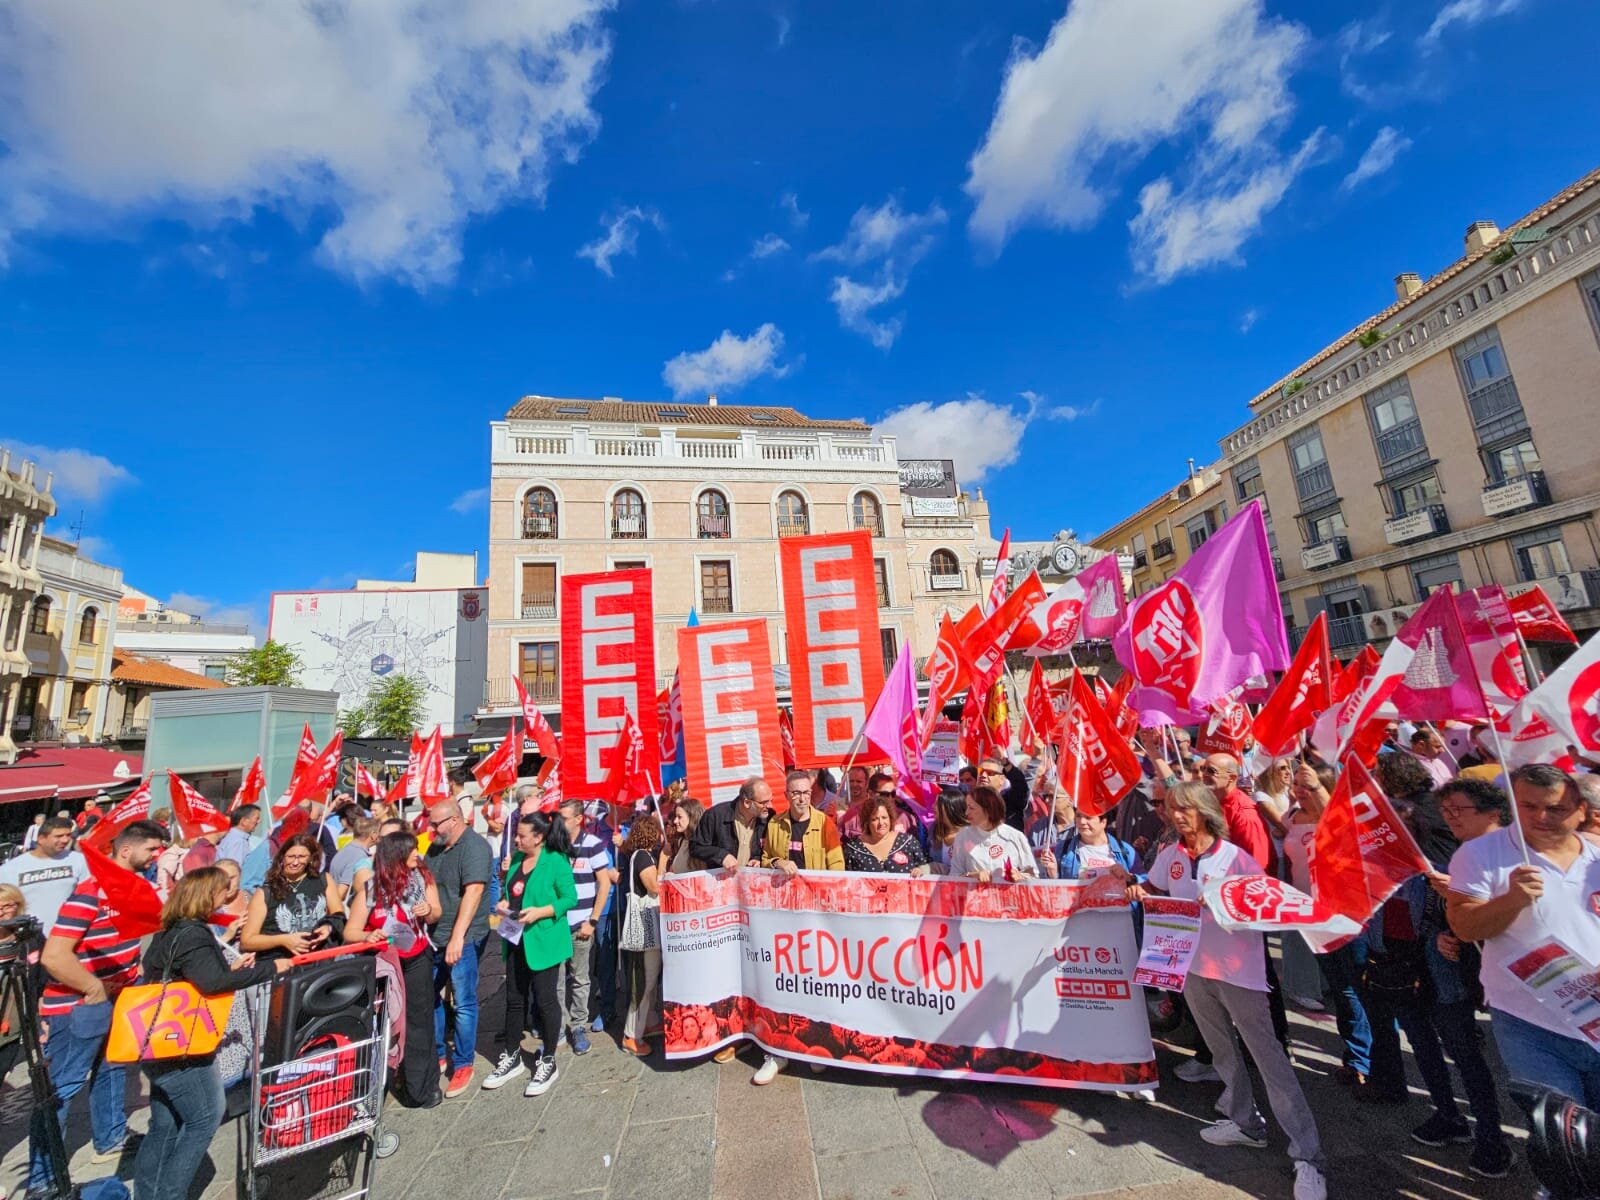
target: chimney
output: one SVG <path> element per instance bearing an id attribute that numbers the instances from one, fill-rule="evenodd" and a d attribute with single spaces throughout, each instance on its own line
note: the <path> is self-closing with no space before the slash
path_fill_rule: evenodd
<path id="1" fill-rule="evenodd" d="M 718 398 L 715 392 L 707 395 L 707 405 L 713 407 L 718 405 Z"/>
<path id="2" fill-rule="evenodd" d="M 1188 469 L 1188 473 L 1190 480 L 1194 479 L 1196 474 L 1195 461 L 1192 457 L 1187 459 Z"/>
<path id="3" fill-rule="evenodd" d="M 1500 235 L 1499 227 L 1492 221 L 1476 221 L 1468 227 L 1465 237 L 1465 249 L 1469 255 L 1488 248 Z"/>
<path id="4" fill-rule="evenodd" d="M 1422 281 L 1419 274 L 1412 272 L 1405 272 L 1396 276 L 1394 283 L 1397 300 L 1402 302 L 1417 294 L 1422 289 Z"/>

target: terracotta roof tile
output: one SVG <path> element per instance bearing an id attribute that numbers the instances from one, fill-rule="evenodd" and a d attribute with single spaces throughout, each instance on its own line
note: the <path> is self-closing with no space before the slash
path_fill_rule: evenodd
<path id="1" fill-rule="evenodd" d="M 1600 167 L 1567 187 L 1501 232 L 1500 236 L 1482 249 L 1461 258 L 1426 281 L 1418 291 L 1363 322 L 1328 346 L 1250 401 L 1251 409 L 1265 400 L 1276 398 L 1288 383 L 1305 375 L 1360 338 L 1368 330 L 1383 327 L 1386 322 L 1414 304 L 1422 303 L 1434 292 L 1467 269 L 1505 244 L 1512 235 L 1539 223 L 1565 204 L 1600 183 Z"/>
<path id="2" fill-rule="evenodd" d="M 507 413 L 507 419 L 587 421 L 634 424 L 697 425 L 763 429 L 814 429 L 866 433 L 871 427 L 858 420 L 814 420 L 791 408 L 697 403 L 635 402 L 611 399 L 599 400 L 563 399 L 539 396 L 526 396 Z"/>
<path id="3" fill-rule="evenodd" d="M 180 689 L 208 689 L 226 686 L 222 681 L 175 667 L 169 664 L 115 650 L 111 675 L 113 682 L 149 687 Z"/>

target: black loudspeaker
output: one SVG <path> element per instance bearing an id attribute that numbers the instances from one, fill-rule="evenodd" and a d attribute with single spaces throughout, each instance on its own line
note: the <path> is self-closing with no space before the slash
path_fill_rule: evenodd
<path id="1" fill-rule="evenodd" d="M 362 952 L 297 967 L 278 977 L 272 991 L 263 1065 L 273 1065 L 298 1058 L 313 1039 L 331 1033 L 341 1034 L 353 1042 L 372 1037 L 372 1015 L 377 995 L 376 955 Z"/>

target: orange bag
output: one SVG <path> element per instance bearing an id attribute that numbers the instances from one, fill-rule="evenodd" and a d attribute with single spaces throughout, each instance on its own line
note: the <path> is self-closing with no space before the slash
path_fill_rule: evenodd
<path id="1" fill-rule="evenodd" d="M 213 997 L 203 996 L 189 982 L 171 982 L 170 970 L 161 983 L 127 987 L 117 995 L 105 1056 L 108 1062 L 125 1064 L 146 1061 L 162 1061 L 209 1055 L 216 1051 L 227 1028 L 235 996 L 233 992 Z"/>

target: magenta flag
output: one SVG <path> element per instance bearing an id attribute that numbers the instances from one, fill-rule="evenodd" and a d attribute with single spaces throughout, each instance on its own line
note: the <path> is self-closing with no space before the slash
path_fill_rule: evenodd
<path id="1" fill-rule="evenodd" d="M 899 791 L 928 815 L 929 803 L 921 778 L 922 759 L 915 670 L 909 640 L 901 646 L 895 663 L 862 730 L 868 742 L 889 759 L 895 769 Z"/>
<path id="2" fill-rule="evenodd" d="M 1395 639 L 1411 647 L 1414 652 L 1399 686 L 1392 693 L 1391 702 L 1400 717 L 1416 721 L 1467 720 L 1491 717 L 1460 617 L 1452 587 L 1447 583 L 1431 592 L 1422 606 L 1396 632 Z"/>
<path id="3" fill-rule="evenodd" d="M 1136 600 L 1129 610 L 1129 619 L 1113 638 L 1116 656 L 1137 680 L 1129 700 L 1144 726 L 1207 721 L 1210 705 L 1255 676 L 1287 668 L 1290 658 L 1269 544 L 1259 505 L 1250 503 L 1200 546 L 1172 578 Z"/>

